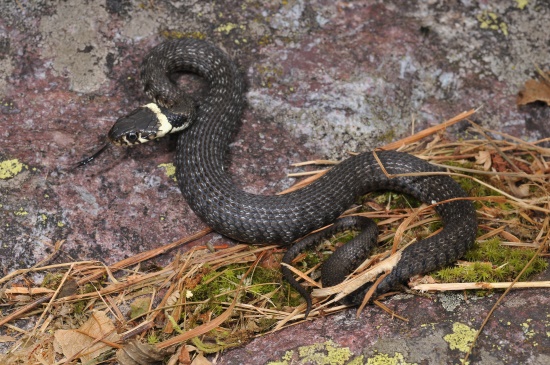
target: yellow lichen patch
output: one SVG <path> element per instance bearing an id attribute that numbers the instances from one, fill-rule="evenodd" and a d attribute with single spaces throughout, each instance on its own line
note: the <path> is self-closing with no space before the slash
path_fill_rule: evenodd
<path id="1" fill-rule="evenodd" d="M 215 31 L 220 32 L 225 32 L 225 34 L 229 34 L 232 30 L 239 28 L 238 29 L 244 30 L 247 28 L 243 25 L 239 25 L 234 23 L 228 22 L 228 23 L 221 25 L 217 28 L 216 27 Z"/>
<path id="2" fill-rule="evenodd" d="M 362 356 L 360 356 L 349 362 L 348 360 L 354 355 L 348 347 L 342 347 L 330 340 L 325 342 L 306 346 L 298 347 L 298 363 L 308 363 L 319 365 L 326 365 L 330 364 L 339 365 L 363 365 Z M 291 350 L 292 351 L 287 351 L 279 361 L 271 362 L 267 365 L 289 365 L 295 363 L 296 359 L 294 358 L 295 352 Z"/>
<path id="3" fill-rule="evenodd" d="M 174 181 L 177 181 L 175 174 L 176 174 L 176 169 L 174 164 L 172 163 L 165 163 L 163 164 L 159 164 L 158 167 L 163 168 L 165 171 L 166 176 Z"/>
<path id="4" fill-rule="evenodd" d="M 25 216 L 29 214 L 27 211 L 23 210 L 23 208 L 18 209 L 20 210 L 14 212 L 15 215 L 18 216 Z"/>
<path id="5" fill-rule="evenodd" d="M 476 17 L 480 23 L 480 29 L 488 29 L 496 31 L 500 31 L 506 36 L 508 36 L 508 27 L 506 23 L 500 19 L 500 18 L 497 14 L 492 12 L 485 11 Z"/>
<path id="6" fill-rule="evenodd" d="M 310 362 L 320 364 L 344 364 L 353 355 L 348 347 L 341 348 L 335 343 L 329 340 L 323 343 L 300 347 L 299 352 L 301 359 L 306 363 Z"/>
<path id="7" fill-rule="evenodd" d="M 453 324 L 453 333 L 448 335 L 444 336 L 444 340 L 449 343 L 449 346 L 451 350 L 457 349 L 462 352 L 467 352 L 470 346 L 473 342 L 477 331 L 471 328 L 464 324 L 457 322 Z"/>
<path id="8" fill-rule="evenodd" d="M 11 159 L 13 160 L 8 160 L 0 162 L 0 179 L 7 179 L 15 177 L 18 174 L 23 170 L 23 168 L 27 169 L 29 167 L 28 166 L 22 163 L 17 159 Z"/>
<path id="9" fill-rule="evenodd" d="M 284 355 L 281 357 L 280 361 L 269 362 L 268 365 L 289 365 L 292 360 L 294 353 L 293 349 L 288 351 L 286 351 Z"/>
<path id="10" fill-rule="evenodd" d="M 264 35 L 259 39 L 258 44 L 261 46 L 265 46 L 271 44 L 273 41 L 272 37 L 269 35 Z"/>
<path id="11" fill-rule="evenodd" d="M 369 358 L 365 364 L 366 365 L 418 365 L 415 363 L 409 363 L 405 361 L 402 354 L 396 352 L 392 358 L 387 354 L 378 354 L 373 357 Z"/>
<path id="12" fill-rule="evenodd" d="M 530 329 L 530 322 L 532 322 L 532 319 L 527 319 L 527 321 L 521 324 L 522 329 L 526 338 L 529 339 L 533 338 L 534 337 L 536 333 L 535 332 L 531 327 Z"/>
<path id="13" fill-rule="evenodd" d="M 530 0 L 516 0 L 517 6 L 518 8 L 522 10 L 528 5 L 529 1 Z"/>
<path id="14" fill-rule="evenodd" d="M 256 68 L 262 77 L 261 86 L 271 88 L 274 82 L 282 76 L 284 72 L 282 67 L 265 66 L 261 65 Z"/>

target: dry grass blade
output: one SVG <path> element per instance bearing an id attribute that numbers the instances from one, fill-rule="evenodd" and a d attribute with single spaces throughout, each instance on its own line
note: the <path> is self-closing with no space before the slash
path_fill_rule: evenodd
<path id="1" fill-rule="evenodd" d="M 313 161 L 308 161 L 295 163 L 291 164 L 291 166 L 296 167 L 298 167 L 310 165 L 333 165 L 338 164 L 338 161 L 330 160 L 311 160 Z"/>
<path id="2" fill-rule="evenodd" d="M 425 284 L 419 284 L 412 287 L 413 290 L 417 290 L 422 292 L 437 291 L 453 291 L 474 290 L 507 289 L 512 286 L 515 288 L 550 288 L 550 281 L 538 281 L 536 282 L 499 282 L 495 283 L 485 282 L 455 283 Z"/>
<path id="3" fill-rule="evenodd" d="M 294 274 L 314 287 L 320 287 L 320 285 L 312 279 L 309 276 L 297 269 L 292 266 L 285 263 L 281 263 L 281 266 L 283 266 L 289 269 Z"/>
<path id="4" fill-rule="evenodd" d="M 475 114 L 476 110 L 469 110 L 458 115 L 444 122 L 433 127 L 428 128 L 413 135 L 383 146 L 382 149 L 386 150 L 397 149 L 403 146 L 408 145 L 421 140 L 436 133 L 441 131 L 454 124 L 458 122 L 466 119 Z"/>
<path id="5" fill-rule="evenodd" d="M 184 342 L 194 337 L 198 336 L 215 329 L 218 327 L 230 317 L 236 305 L 238 296 L 235 296 L 235 298 L 231 304 L 221 315 L 210 321 L 202 325 L 184 333 L 173 337 L 156 345 L 157 349 L 164 349 L 173 345 L 179 344 Z"/>
<path id="6" fill-rule="evenodd" d="M 382 280 L 390 274 L 391 270 L 387 270 L 384 274 L 380 275 L 369 289 L 365 295 L 362 302 L 361 303 L 356 312 L 356 317 L 358 318 L 363 310 L 364 308 L 372 298 L 374 292 L 378 286 L 382 281 Z"/>
<path id="7" fill-rule="evenodd" d="M 35 335 L 38 328 L 38 327 L 44 318 L 50 311 L 51 305 L 52 307 L 52 302 L 58 295 L 63 286 L 70 274 L 74 267 L 74 265 L 71 265 L 63 277 L 56 291 L 53 295 L 48 304 L 46 308 L 41 315 L 36 323 L 32 332 Z"/>
<path id="8" fill-rule="evenodd" d="M 388 307 L 378 300 L 374 300 L 373 303 L 382 309 L 393 317 L 397 318 L 405 322 L 409 322 L 408 318 L 406 318 L 397 314 Z"/>
<path id="9" fill-rule="evenodd" d="M 325 174 L 328 170 L 327 168 L 327 170 L 323 170 L 319 172 L 314 175 L 307 178 L 301 181 L 289 188 L 277 193 L 277 195 L 282 195 L 287 194 L 308 185 L 309 184 L 318 179 Z"/>
<path id="10" fill-rule="evenodd" d="M 0 326 L 2 326 L 21 317 L 31 310 L 36 308 L 36 307 L 49 300 L 53 297 L 53 293 L 39 298 L 21 308 L 6 316 L 0 319 Z"/>

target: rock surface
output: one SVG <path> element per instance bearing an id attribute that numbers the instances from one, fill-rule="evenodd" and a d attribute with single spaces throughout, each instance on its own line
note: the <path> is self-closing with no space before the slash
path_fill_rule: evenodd
<path id="1" fill-rule="evenodd" d="M 240 65 L 249 79 L 249 107 L 232 150 L 231 170 L 238 184 L 253 193 L 273 193 L 290 186 L 293 181 L 284 177 L 290 163 L 315 158 L 341 158 L 349 151 L 359 151 L 378 146 L 444 120 L 468 109 L 480 108 L 475 120 L 488 127 L 526 139 L 538 139 L 550 136 L 549 108 L 537 105 L 518 108 L 514 101 L 524 82 L 535 75 L 535 66 L 549 68 L 550 34 L 547 30 L 550 5 L 547 1 L 327 1 L 286 0 L 269 3 L 258 1 L 85 1 L 4 1 L 0 3 L 0 113 L 2 120 L 0 156 L 0 266 L 3 274 L 33 265 L 51 253 L 56 242 L 65 241 L 56 261 L 95 259 L 107 264 L 198 231 L 205 226 L 190 210 L 162 165 L 172 162 L 174 143 L 168 140 L 129 149 L 110 149 L 95 164 L 73 171 L 74 163 L 93 152 L 117 118 L 146 101 L 138 79 L 138 66 L 145 52 L 168 35 L 202 36 L 224 48 Z M 220 355 L 217 364 L 267 363 L 368 363 L 388 358 L 395 363 L 457 363 L 463 351 L 461 336 L 470 336 L 495 298 L 467 302 L 448 313 L 442 303 L 459 297 L 444 295 L 433 298 L 393 298 L 389 304 L 412 321 L 403 324 L 370 306 L 358 320 L 351 311 L 300 325 L 253 341 L 242 348 Z M 481 364 L 550 363 L 549 311 L 544 290 L 515 292 L 497 314 L 482 337 L 471 361 Z M 323 354 L 348 357 L 340 362 L 323 362 Z M 299 346 L 306 353 L 319 353 L 320 359 L 299 355 Z M 467 125 L 463 123 L 451 131 L 459 135 Z"/>

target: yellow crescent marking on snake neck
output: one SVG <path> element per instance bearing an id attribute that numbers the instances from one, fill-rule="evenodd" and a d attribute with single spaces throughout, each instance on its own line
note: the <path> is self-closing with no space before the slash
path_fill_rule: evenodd
<path id="1" fill-rule="evenodd" d="M 158 123 L 158 129 L 157 133 L 156 138 L 160 138 L 164 136 L 172 131 L 173 127 L 169 122 L 167 118 L 160 109 L 157 104 L 153 103 L 150 103 L 143 106 L 152 111 L 155 115 L 157 119 Z"/>

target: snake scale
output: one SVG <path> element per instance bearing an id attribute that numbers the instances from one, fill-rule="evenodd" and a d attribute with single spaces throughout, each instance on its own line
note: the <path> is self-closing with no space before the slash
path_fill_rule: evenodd
<path id="1" fill-rule="evenodd" d="M 441 172 L 439 168 L 409 154 L 392 151 L 377 151 L 378 162 L 372 152 L 366 152 L 342 161 L 320 178 L 303 188 L 288 194 L 267 196 L 248 193 L 238 188 L 226 170 L 225 164 L 229 146 L 238 127 L 246 104 L 244 79 L 238 68 L 227 55 L 215 46 L 205 41 L 193 39 L 179 39 L 164 42 L 155 47 L 147 54 L 142 63 L 141 76 L 145 91 L 155 102 L 142 107 L 117 121 L 109 133 L 109 137 L 114 144 L 136 144 L 184 129 L 178 138 L 175 162 L 178 185 L 190 207 L 202 220 L 219 233 L 239 241 L 254 244 L 277 244 L 290 247 L 283 261 L 288 263 L 299 251 L 314 243 L 296 240 L 319 228 L 332 223 L 360 196 L 375 190 L 388 190 L 408 194 L 427 204 L 434 204 L 444 227 L 439 233 L 414 243 L 403 250 L 399 261 L 375 289 L 375 295 L 386 292 L 414 275 L 426 272 L 451 263 L 461 257 L 474 241 L 477 229 L 476 213 L 471 201 L 456 198 L 466 197 L 466 193 L 451 177 L 444 175 L 388 177 L 380 168 L 380 162 L 390 175 L 419 172 Z M 324 284 L 334 285 L 344 280 L 345 276 L 364 260 L 376 239 L 371 237 L 378 232 L 374 223 L 358 223 L 354 220 L 351 225 L 357 225 L 369 231 L 369 238 L 359 237 L 336 250 L 322 269 L 322 280 Z M 190 72 L 201 76 L 207 83 L 207 92 L 196 101 L 182 91 L 172 78 L 175 72 Z M 288 268 L 283 268 L 284 275 L 308 301 L 308 312 L 311 305 L 309 295 L 292 277 Z M 353 304 L 359 304 L 370 285 L 366 285 L 349 295 L 346 301 Z"/>

